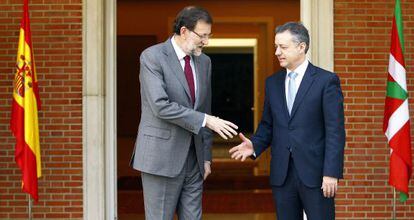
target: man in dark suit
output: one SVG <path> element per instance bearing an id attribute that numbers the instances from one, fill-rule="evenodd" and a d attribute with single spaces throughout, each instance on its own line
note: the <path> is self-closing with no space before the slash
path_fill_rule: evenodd
<path id="1" fill-rule="evenodd" d="M 131 162 L 134 169 L 141 171 L 146 219 L 151 220 L 172 220 L 176 211 L 180 220 L 194 220 L 201 219 L 202 213 L 201 205 L 203 180 L 210 174 L 211 150 L 212 139 L 210 129 L 216 132 L 225 139 L 230 138 L 237 134 L 237 126 L 232 123 L 210 115 L 211 107 L 211 62 L 209 57 L 202 53 L 203 47 L 208 44 L 211 33 L 212 20 L 210 14 L 205 10 L 199 7 L 190 6 L 185 8 L 177 15 L 174 26 L 174 35 L 166 41 L 148 48 L 140 56 L 140 76 L 142 111 L 138 134 Z"/>
<path id="2" fill-rule="evenodd" d="M 306 58 L 306 53 L 309 47 L 309 35 L 307 29 L 300 23 L 290 22 L 276 28 L 275 45 L 276 49 L 275 53 L 283 69 L 275 74 L 267 78 L 265 86 L 265 98 L 262 119 L 255 133 L 250 140 L 239 134 L 243 142 L 229 150 L 232 158 L 244 160 L 248 157 L 256 158 L 271 145 L 270 181 L 275 202 L 278 220 L 303 220 L 303 209 L 309 220 L 328 220 L 335 219 L 334 198 L 337 191 L 338 179 L 343 177 L 343 168 L 345 137 L 344 122 L 343 99 L 339 78 L 333 73 L 312 65 Z"/>

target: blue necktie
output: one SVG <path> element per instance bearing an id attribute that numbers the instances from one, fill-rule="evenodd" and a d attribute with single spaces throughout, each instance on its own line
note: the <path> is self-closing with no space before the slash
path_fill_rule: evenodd
<path id="1" fill-rule="evenodd" d="M 289 79 L 288 84 L 287 105 L 289 113 L 290 116 L 291 112 L 295 98 L 297 92 L 297 88 L 295 82 L 295 78 L 296 78 L 298 74 L 295 72 L 290 72 L 288 75 Z"/>

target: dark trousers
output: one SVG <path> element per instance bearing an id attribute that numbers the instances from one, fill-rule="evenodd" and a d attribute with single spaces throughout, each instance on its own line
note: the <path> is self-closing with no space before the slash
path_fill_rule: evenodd
<path id="1" fill-rule="evenodd" d="M 288 173 L 285 182 L 282 186 L 272 186 L 273 198 L 274 198 L 278 220 L 303 220 L 303 210 L 305 211 L 308 220 L 334 220 L 335 218 L 334 198 L 324 198 L 321 187 L 309 188 L 303 184 L 298 175 L 292 158 L 290 158 Z"/>

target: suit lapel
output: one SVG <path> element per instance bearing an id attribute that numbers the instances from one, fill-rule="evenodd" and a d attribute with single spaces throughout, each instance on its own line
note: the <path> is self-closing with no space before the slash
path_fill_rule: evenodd
<path id="1" fill-rule="evenodd" d="M 202 83 L 205 76 L 205 70 L 203 66 L 201 64 L 200 57 L 198 56 L 192 56 L 192 57 L 194 61 L 196 78 L 196 82 L 197 88 L 195 96 L 195 100 L 194 109 L 196 109 L 199 107 L 200 101 L 200 97 L 203 97 L 204 86 L 203 83 Z"/>
<path id="2" fill-rule="evenodd" d="M 299 105 L 300 105 L 309 89 L 311 86 L 314 80 L 315 72 L 316 74 L 314 67 L 311 63 L 309 63 L 301 83 L 300 85 L 294 101 L 290 118 L 293 118 L 297 110 Z"/>
<path id="3" fill-rule="evenodd" d="M 277 83 L 277 87 L 279 91 L 277 91 L 277 94 L 280 94 L 281 97 L 279 97 L 282 101 L 283 115 L 287 118 L 289 118 L 289 114 L 287 106 L 286 98 L 285 83 L 286 73 L 286 69 L 284 69 L 284 70 L 281 74 L 281 75 L 278 79 L 276 83 Z"/>
<path id="4" fill-rule="evenodd" d="M 182 68 L 171 42 L 171 38 L 169 38 L 164 44 L 165 52 L 167 56 L 167 61 L 172 69 L 172 70 L 176 76 L 183 87 L 190 101 L 191 99 L 190 90 Z"/>

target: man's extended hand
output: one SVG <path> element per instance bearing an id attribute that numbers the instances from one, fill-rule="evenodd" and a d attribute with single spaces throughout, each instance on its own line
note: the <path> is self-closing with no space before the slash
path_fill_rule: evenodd
<path id="1" fill-rule="evenodd" d="M 224 139 L 233 138 L 233 136 L 237 135 L 237 132 L 234 130 L 239 128 L 239 127 L 231 122 L 221 119 L 217 117 L 206 114 L 206 126 L 217 133 Z"/>
<path id="2" fill-rule="evenodd" d="M 323 190 L 323 194 L 326 198 L 330 198 L 334 197 L 337 191 L 338 187 L 338 179 L 333 177 L 325 176 L 324 175 L 321 189 Z"/>
<path id="3" fill-rule="evenodd" d="M 205 181 L 207 178 L 211 173 L 211 162 L 209 161 L 204 161 L 204 170 L 205 170 L 203 178 L 204 178 Z"/>
<path id="4" fill-rule="evenodd" d="M 234 147 L 229 150 L 230 155 L 231 153 L 231 158 L 238 160 L 241 159 L 241 161 L 243 161 L 248 157 L 252 155 L 253 155 L 254 151 L 253 147 L 252 142 L 241 133 L 239 135 L 243 142 L 237 146 Z"/>

